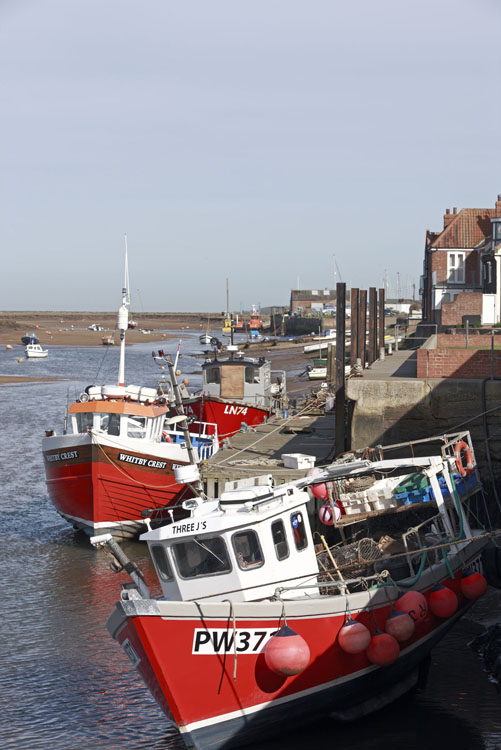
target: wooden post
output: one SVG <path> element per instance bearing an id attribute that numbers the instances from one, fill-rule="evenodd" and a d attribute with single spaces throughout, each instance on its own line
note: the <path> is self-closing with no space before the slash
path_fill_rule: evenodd
<path id="1" fill-rule="evenodd" d="M 376 359 L 376 337 L 377 323 L 376 316 L 377 312 L 376 303 L 376 289 L 372 286 L 369 290 L 369 334 L 368 357 L 368 362 L 370 366 Z"/>
<path id="2" fill-rule="evenodd" d="M 366 320 L 367 312 L 367 290 L 359 290 L 359 304 L 358 327 L 358 353 L 361 363 L 362 368 L 365 368 L 366 358 L 366 334 L 367 318 Z"/>
<path id="3" fill-rule="evenodd" d="M 383 288 L 379 288 L 379 318 L 378 322 L 379 328 L 379 340 L 378 344 L 379 348 L 378 354 L 380 354 L 382 348 L 384 352 L 385 344 L 384 340 L 385 332 L 385 292 Z"/>
<path id="4" fill-rule="evenodd" d="M 337 456 L 345 450 L 345 332 L 346 284 L 343 282 L 337 282 L 336 305 L 336 368 L 335 391 L 335 452 Z"/>
<path id="5" fill-rule="evenodd" d="M 351 334 L 350 355 L 350 363 L 352 367 L 356 364 L 356 360 L 360 356 L 359 351 L 358 328 L 359 297 L 359 288 L 355 288 L 351 290 L 351 315 L 350 330 Z"/>
<path id="6" fill-rule="evenodd" d="M 336 371 L 335 358 L 336 350 L 333 344 L 329 342 L 327 353 L 327 375 L 326 379 L 329 387 L 334 387 L 336 379 Z"/>

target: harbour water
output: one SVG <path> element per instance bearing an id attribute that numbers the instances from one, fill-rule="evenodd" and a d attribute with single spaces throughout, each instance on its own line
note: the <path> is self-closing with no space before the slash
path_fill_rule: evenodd
<path id="1" fill-rule="evenodd" d="M 40 442 L 46 428 L 62 430 L 67 397 L 71 401 L 90 383 L 116 382 L 119 349 L 52 347 L 47 360 L 18 363 L 16 358 L 25 356 L 21 346 L 0 352 L 0 375 L 16 374 L 66 378 L 63 382 L 0 385 L 1 432 L 0 443 L 2 490 L 0 497 L 0 568 L 2 572 L 2 616 L 0 620 L 2 667 L 0 674 L 0 748 L 70 750 L 84 747 L 171 750 L 184 747 L 175 728 L 163 716 L 124 653 L 109 636 L 104 625 L 119 594 L 119 585 L 126 577 L 111 571 L 104 553 L 93 550 L 84 534 L 75 532 L 53 509 L 46 490 Z M 501 695 L 488 678 L 478 657 L 466 645 L 478 631 L 472 621 L 464 621 L 434 650 L 426 689 L 355 725 L 340 725 L 326 719 L 312 727 L 288 727 L 294 731 L 272 741 L 264 737 L 260 747 L 268 750 L 334 747 L 346 750 L 391 750 L 453 747 L 457 750 L 499 750 L 501 746 Z M 151 356 L 151 344 L 128 347 L 126 361 L 126 381 L 154 386 L 160 373 Z M 154 580 L 144 544 L 131 541 L 124 546 L 129 556 L 140 564 L 155 592 Z M 184 355 L 179 367 L 193 386 L 200 385 L 200 360 Z M 184 335 L 186 352 L 198 349 L 198 338 Z M 177 339 L 158 344 L 165 351 L 175 351 Z"/>

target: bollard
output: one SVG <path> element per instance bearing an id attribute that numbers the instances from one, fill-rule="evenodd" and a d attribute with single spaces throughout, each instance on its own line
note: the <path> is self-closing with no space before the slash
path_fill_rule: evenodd
<path id="1" fill-rule="evenodd" d="M 379 358 L 382 362 L 385 358 L 385 350 L 384 346 L 382 347 L 380 347 L 379 354 Z"/>
<path id="2" fill-rule="evenodd" d="M 392 345 L 390 342 L 388 345 L 388 355 L 391 356 L 392 354 Z"/>

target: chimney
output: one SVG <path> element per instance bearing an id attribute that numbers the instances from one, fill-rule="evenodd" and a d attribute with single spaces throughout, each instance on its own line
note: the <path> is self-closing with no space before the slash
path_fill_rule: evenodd
<path id="1" fill-rule="evenodd" d="M 501 195 L 499 195 L 498 194 L 497 199 L 495 206 L 495 212 L 496 210 L 495 216 L 497 217 L 501 217 Z"/>
<path id="2" fill-rule="evenodd" d="M 450 223 L 454 217 L 453 218 L 453 214 L 450 213 L 450 209 L 448 208 L 447 207 L 444 217 L 444 231 Z"/>

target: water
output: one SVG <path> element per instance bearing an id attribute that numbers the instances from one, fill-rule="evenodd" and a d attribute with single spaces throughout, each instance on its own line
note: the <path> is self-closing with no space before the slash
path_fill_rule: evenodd
<path id="1" fill-rule="evenodd" d="M 2 385 L 0 389 L 2 424 L 0 450 L 3 484 L 0 499 L 0 568 L 3 577 L 0 626 L 2 669 L 0 673 L 0 744 L 1 748 L 66 750 L 84 747 L 174 750 L 184 747 L 175 729 L 164 717 L 121 649 L 105 630 L 105 622 L 119 594 L 119 583 L 127 577 L 110 572 L 105 555 L 91 548 L 86 537 L 75 532 L 53 509 L 46 492 L 40 442 L 46 428 L 62 429 L 67 392 L 72 400 L 89 383 L 115 382 L 118 369 L 118 349 L 51 347 L 47 361 L 17 363 L 22 347 L 0 351 L 0 374 L 28 374 L 69 378 L 69 382 Z M 455 747 L 459 750 L 501 749 L 501 697 L 466 644 L 477 631 L 471 623 L 464 621 L 434 650 L 428 688 L 412 700 L 406 699 L 357 725 L 342 726 L 326 721 L 309 728 L 294 727 L 294 733 L 259 745 L 264 750 L 298 750 L 314 745 L 318 747 L 379 750 Z M 142 344 L 126 349 L 126 381 L 154 386 L 160 372 L 149 354 L 154 347 Z M 149 585 L 158 593 L 144 545 L 130 542 L 124 548 L 144 569 Z M 200 361 L 185 354 L 178 364 L 193 386 L 200 385 Z M 198 335 L 182 333 L 185 352 L 199 350 Z M 173 353 L 177 339 L 156 346 Z"/>

